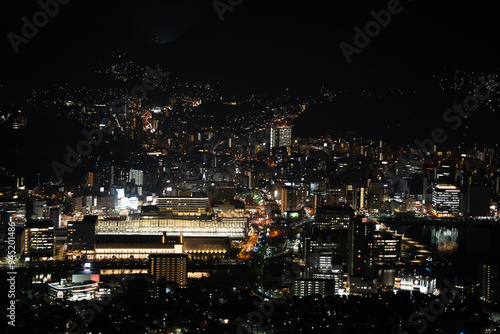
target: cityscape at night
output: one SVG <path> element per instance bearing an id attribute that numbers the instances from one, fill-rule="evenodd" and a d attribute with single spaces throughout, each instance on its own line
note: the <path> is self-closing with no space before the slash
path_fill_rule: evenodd
<path id="1" fill-rule="evenodd" d="M 0 333 L 214 333 L 219 334 L 339 333 L 407 334 L 412 333 L 500 333 L 500 81 L 499 3 L 492 0 L 438 1 L 387 0 L 346 2 L 264 0 L 105 1 L 38 0 L 2 3 L 0 65 L 0 253 L 1 284 Z"/>

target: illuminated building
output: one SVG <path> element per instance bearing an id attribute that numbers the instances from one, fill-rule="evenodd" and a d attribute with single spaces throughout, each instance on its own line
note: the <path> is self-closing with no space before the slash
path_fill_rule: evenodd
<path id="1" fill-rule="evenodd" d="M 406 291 L 410 291 L 419 292 L 425 294 L 433 294 L 436 290 L 436 279 L 426 277 L 411 275 L 405 275 L 403 274 L 395 278 L 394 291 L 396 292 L 400 290 Z"/>
<path id="2" fill-rule="evenodd" d="M 375 283 L 374 280 L 360 277 L 349 277 L 349 294 L 354 295 L 361 295 L 372 294 L 377 292 L 377 288 Z"/>
<path id="3" fill-rule="evenodd" d="M 434 214 L 439 217 L 450 217 L 458 215 L 460 208 L 459 190 L 456 186 L 447 184 L 438 184 L 434 186 L 432 194 L 432 209 Z"/>
<path id="4" fill-rule="evenodd" d="M 66 299 L 74 301 L 81 300 L 85 300 L 97 298 L 110 294 L 110 288 L 99 288 L 99 283 L 94 281 L 87 281 L 75 283 L 68 283 L 66 279 L 61 279 L 61 281 L 56 283 L 48 283 L 48 295 L 53 298 L 57 298 Z"/>
<path id="5" fill-rule="evenodd" d="M 372 242 L 373 254 L 373 261 L 377 263 L 391 263 L 399 261 L 401 256 L 401 239 L 399 236 L 395 236 L 394 234 L 382 231 L 378 231 L 374 233 Z"/>
<path id="6" fill-rule="evenodd" d="M 26 223 L 22 237 L 26 261 L 48 261 L 53 259 L 54 253 L 54 227 L 52 221 L 33 221 L 31 220 Z"/>
<path id="7" fill-rule="evenodd" d="M 361 277 L 367 279 L 373 279 L 373 248 L 372 250 L 373 242 L 373 234 L 375 230 L 375 222 L 358 219 L 353 219 L 350 223 L 349 227 L 348 244 L 349 242 L 348 259 L 348 272 L 350 276 Z"/>
<path id="8" fill-rule="evenodd" d="M 143 184 L 143 171 L 141 170 L 131 169 L 129 172 L 129 182 L 134 184 L 137 186 L 142 186 Z"/>
<path id="9" fill-rule="evenodd" d="M 206 260 L 226 258 L 229 252 L 231 245 L 229 239 L 225 238 L 211 237 L 183 237 L 184 247 L 184 253 L 188 255 L 190 259 L 195 259 Z"/>
<path id="10" fill-rule="evenodd" d="M 92 172 L 88 172 L 87 175 L 87 187 L 93 188 L 97 185 L 95 184 L 96 178 L 96 173 Z"/>
<path id="11" fill-rule="evenodd" d="M 319 254 L 324 253 L 332 253 L 334 257 L 333 261 L 340 263 L 347 263 L 347 247 L 348 229 L 323 230 L 319 230 L 315 228 L 313 235 L 304 237 L 305 253 L 304 251 L 305 260 L 309 259 L 317 253 Z"/>
<path id="12" fill-rule="evenodd" d="M 348 204 L 343 206 L 326 206 L 318 208 L 315 217 L 315 226 L 322 230 L 335 229 L 341 228 L 346 229 L 349 227 L 349 222 L 354 216 L 354 211 Z"/>
<path id="13" fill-rule="evenodd" d="M 295 211 L 297 208 L 297 200 L 296 191 L 294 187 L 288 186 L 283 186 L 281 192 L 281 212 L 283 213 L 287 211 Z"/>
<path id="14" fill-rule="evenodd" d="M 148 259 L 149 255 L 154 254 L 179 254 L 183 252 L 183 247 L 182 236 L 168 236 L 164 235 L 96 235 L 96 239 L 95 254 L 96 260 L 117 259 Z"/>
<path id="15" fill-rule="evenodd" d="M 334 285 L 334 294 L 339 295 L 344 293 L 343 270 L 343 265 L 333 265 L 333 256 L 330 254 L 319 254 L 316 258 L 316 263 L 312 263 L 312 269 L 314 272 L 310 275 L 313 280 L 328 280 L 333 281 Z"/>
<path id="16" fill-rule="evenodd" d="M 97 197 L 97 210 L 104 211 L 112 211 L 115 209 L 116 205 L 116 198 L 113 194 L 109 196 L 101 196 Z"/>
<path id="17" fill-rule="evenodd" d="M 88 215 L 81 221 L 73 222 L 68 222 L 68 235 L 67 260 L 94 259 L 95 251 L 95 240 L 97 217 Z"/>
<path id="18" fill-rule="evenodd" d="M 480 273 L 479 296 L 481 300 L 488 302 L 497 302 L 500 296 L 499 276 L 499 264 L 486 264 L 482 263 L 484 264 L 480 264 Z"/>
<path id="19" fill-rule="evenodd" d="M 196 192 L 193 196 L 174 196 L 160 197 L 158 200 L 158 204 L 160 215 L 165 215 L 170 214 L 174 216 L 196 216 L 207 215 L 210 211 L 210 198 Z"/>
<path id="20" fill-rule="evenodd" d="M 32 217 L 35 219 L 36 218 L 49 218 L 51 214 L 50 213 L 51 210 L 56 209 L 61 209 L 63 205 L 47 205 L 47 201 L 42 201 L 34 200 L 33 203 L 33 213 Z M 56 225 L 55 223 L 55 227 L 58 227 L 57 223 Z"/>
<path id="21" fill-rule="evenodd" d="M 84 214 L 88 214 L 91 213 L 94 208 L 94 201 L 92 196 L 74 196 L 71 201 L 72 205 L 72 211 L 75 212 L 80 212 Z"/>
<path id="22" fill-rule="evenodd" d="M 293 296 L 304 297 L 313 294 L 319 294 L 323 297 L 335 295 L 335 281 L 330 279 L 306 279 L 300 278 L 298 279 L 294 279 L 292 282 L 291 292 Z"/>
<path id="23" fill-rule="evenodd" d="M 250 214 L 249 214 L 242 210 L 232 210 L 230 211 L 221 211 L 217 213 L 217 221 L 222 224 L 229 226 L 244 227 L 242 226 L 248 227 L 250 220 Z M 248 229 L 244 232 L 248 234 Z"/>
<path id="24" fill-rule="evenodd" d="M 278 147 L 287 147 L 291 146 L 292 134 L 292 130 L 291 126 L 283 125 L 271 125 L 268 130 L 268 143 L 271 150 L 272 150 Z"/>
<path id="25" fill-rule="evenodd" d="M 153 215 L 148 216 L 144 216 L 139 219 L 131 220 L 99 220 L 97 225 L 96 234 L 163 234 L 164 232 L 168 235 L 179 235 L 195 237 L 224 237 L 232 239 L 245 239 L 248 233 L 249 221 L 249 217 L 225 217 L 220 214 L 216 216 L 184 217 L 180 216 L 173 218 L 165 218 Z"/>
<path id="26" fill-rule="evenodd" d="M 181 287 L 185 287 L 187 284 L 187 260 L 188 256 L 184 254 L 153 254 L 149 256 L 148 269 L 149 267 L 149 274 L 153 276 L 157 279 L 164 278 L 168 282 L 173 282 L 177 283 Z"/>
<path id="27" fill-rule="evenodd" d="M 0 212 L 5 212 L 11 215 L 12 215 L 12 219 L 13 221 L 20 220 L 24 220 L 24 219 L 26 215 L 26 202 L 21 200 L 11 199 L 1 199 L 0 202 Z"/>
<path id="28" fill-rule="evenodd" d="M 346 260 L 347 256 L 346 251 L 347 229 L 325 230 L 320 230 L 313 226 L 312 234 L 305 237 L 305 250 L 304 252 L 306 264 L 306 275 L 309 280 L 314 281 L 321 281 L 325 280 L 330 281 L 324 286 L 334 290 L 325 292 L 336 295 L 345 294 L 343 277 L 344 271 L 342 263 Z M 307 287 L 316 289 L 317 283 L 296 282 L 296 286 L 299 290 Z M 321 288 L 322 283 L 318 283 Z"/>

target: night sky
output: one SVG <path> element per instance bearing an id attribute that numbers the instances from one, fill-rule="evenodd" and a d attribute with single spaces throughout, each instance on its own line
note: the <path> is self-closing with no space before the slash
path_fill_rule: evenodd
<path id="1" fill-rule="evenodd" d="M 354 93 L 400 89 L 418 92 L 411 96 L 385 96 L 381 99 L 360 100 L 355 94 L 343 101 L 311 107 L 296 123 L 293 136 L 303 137 L 345 132 L 351 129 L 366 137 L 391 141 L 395 144 L 412 144 L 415 138 L 428 135 L 436 126 L 442 126 L 442 113 L 467 95 L 467 91 L 453 92 L 438 89 L 434 75 L 456 70 L 498 74 L 500 56 L 498 3 L 493 1 L 438 1 L 400 1 L 400 13 L 391 15 L 391 22 L 380 30 L 358 54 L 352 54 L 349 65 L 338 45 L 342 42 L 354 45 L 355 27 L 365 30 L 365 25 L 374 19 L 371 13 L 387 9 L 389 1 L 317 1 L 308 3 L 285 1 L 243 1 L 225 14 L 222 23 L 211 1 L 105 1 L 73 1 L 59 7 L 59 11 L 27 44 L 19 46 L 19 53 L 15 54 L 7 37 L 8 32 L 20 34 L 23 15 L 31 19 L 40 8 L 34 0 L 30 5 L 14 2 L 4 3 L 2 13 L 2 62 L 0 80 L 3 94 L 9 97 L 0 103 L 5 106 L 15 102 L 22 103 L 32 89 L 47 86 L 52 83 L 68 83 L 74 87 L 88 87 L 111 88 L 117 80 L 108 82 L 93 72 L 105 62 L 111 62 L 112 51 L 125 49 L 135 62 L 147 67 L 159 64 L 181 80 L 217 83 L 220 94 L 255 95 L 260 96 L 285 93 L 300 96 L 316 92 L 322 87 Z M 497 143 L 496 126 L 500 120 L 498 113 L 479 111 L 470 124 L 469 145 Z M 447 144 L 453 145 L 462 139 L 461 131 L 453 131 Z"/>
<path id="2" fill-rule="evenodd" d="M 444 66 L 489 71 L 498 67 L 500 22 L 497 18 L 499 5 L 494 1 L 402 1 L 403 11 L 392 19 L 359 55 L 353 54 L 351 64 L 347 64 L 339 47 L 342 41 L 353 45 L 354 26 L 362 27 L 373 19 L 369 12 L 387 8 L 388 1 L 326 1 L 302 2 L 280 1 L 243 1 L 230 12 L 224 13 L 225 19 L 221 23 L 211 1 L 73 1 L 61 6 L 57 15 L 48 22 L 28 44 L 20 46 L 20 53 L 15 55 L 7 37 L 8 32 L 20 33 L 23 15 L 29 18 L 40 9 L 36 2 L 3 2 L 1 14 L 2 44 L 2 82 L 20 87 L 60 80 L 83 82 L 87 71 L 117 48 L 125 49 L 151 63 L 159 62 L 187 78 L 219 80 L 239 89 L 272 89 L 278 86 L 282 87 L 315 88 L 324 84 L 334 87 L 364 86 L 369 87 L 407 85 L 425 85 L 428 77 Z"/>

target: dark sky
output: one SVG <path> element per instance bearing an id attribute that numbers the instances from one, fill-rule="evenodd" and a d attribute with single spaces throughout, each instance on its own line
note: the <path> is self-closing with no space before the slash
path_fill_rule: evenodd
<path id="1" fill-rule="evenodd" d="M 220 80 L 231 86 L 264 90 L 275 86 L 314 87 L 325 84 L 340 88 L 351 85 L 368 87 L 424 84 L 430 75 L 444 66 L 489 71 L 498 68 L 500 22 L 498 1 L 401 1 L 402 13 L 393 16 L 390 24 L 379 33 L 359 55 L 352 55 L 352 64 L 347 64 L 339 47 L 342 41 L 353 44 L 355 26 L 362 28 L 373 19 L 370 12 L 387 8 L 388 1 L 320 1 L 246 0 L 225 15 L 224 22 L 220 21 L 211 1 L 116 1 L 74 0 L 61 6 L 58 13 L 25 45 L 20 45 L 18 55 L 14 53 L 7 37 L 8 32 L 20 33 L 22 25 L 21 18 L 25 15 L 31 22 L 33 16 L 40 8 L 36 1 L 2 1 L 1 20 L 1 83 L 20 88 L 60 80 L 72 80 L 87 85 L 86 73 L 115 48 L 127 49 L 148 64 L 160 63 L 178 75 L 193 78 Z M 163 45 L 155 45 L 152 41 L 156 36 Z"/>
<path id="2" fill-rule="evenodd" d="M 455 102 L 463 100 L 464 96 L 442 97 L 438 91 L 428 95 L 424 89 L 432 83 L 432 74 L 442 71 L 444 66 L 466 70 L 478 70 L 488 73 L 498 71 L 500 21 L 498 0 L 476 1 L 441 0 L 437 1 L 402 1 L 403 11 L 393 16 L 391 21 L 348 65 L 339 47 L 340 42 L 353 43 L 355 26 L 362 28 L 373 19 L 369 11 L 386 9 L 389 1 L 332 1 L 244 0 L 221 22 L 210 0 L 155 1 L 73 0 L 59 8 L 59 12 L 25 45 L 19 45 L 20 52 L 15 54 L 7 37 L 9 31 L 20 35 L 24 15 L 31 21 L 40 8 L 36 1 L 2 1 L 0 13 L 0 92 L 2 96 L 0 107 L 22 99 L 31 89 L 57 82 L 67 82 L 78 87 L 108 86 L 92 73 L 100 62 L 110 59 L 111 51 L 118 49 L 127 50 L 142 66 L 159 64 L 181 79 L 220 81 L 222 86 L 232 92 L 251 93 L 282 91 L 285 86 L 302 93 L 322 87 L 366 89 L 383 87 L 414 88 L 420 93 L 410 100 L 342 101 L 336 105 L 308 111 L 302 124 L 313 136 L 333 130 L 344 130 L 360 125 L 363 135 L 375 131 L 374 138 L 391 138 L 404 143 L 428 136 L 433 127 L 443 126 L 442 113 Z M 496 124 L 491 115 L 485 113 L 476 122 L 475 132 L 490 135 L 485 141 L 498 143 Z M 52 147 L 39 140 L 40 148 L 29 145 L 26 152 L 41 152 L 43 147 L 52 151 Z M 31 156 L 20 149 L 12 157 L 14 165 L 19 165 L 17 158 Z M 40 139 L 48 131 L 41 122 Z M 299 125 L 293 132 L 300 135 Z M 449 135 L 460 135 L 461 129 Z M 30 168 L 30 162 L 20 163 Z M 485 129 L 485 123 L 494 129 Z M 159 44 L 152 42 L 157 37 Z"/>

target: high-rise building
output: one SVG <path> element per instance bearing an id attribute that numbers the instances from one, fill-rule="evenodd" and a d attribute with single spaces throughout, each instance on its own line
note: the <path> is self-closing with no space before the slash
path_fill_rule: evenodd
<path id="1" fill-rule="evenodd" d="M 434 186 L 432 194 L 432 209 L 434 214 L 439 217 L 450 217 L 458 215 L 460 211 L 460 200 L 459 195 L 460 191 L 456 186 L 448 184 L 438 184 Z"/>
<path id="2" fill-rule="evenodd" d="M 487 302 L 494 302 L 499 300 L 500 294 L 499 271 L 499 264 L 488 264 L 484 263 L 480 265 L 480 274 L 479 295 L 480 299 Z"/>
<path id="3" fill-rule="evenodd" d="M 95 246 L 96 234 L 97 216 L 86 215 L 82 221 L 68 222 L 67 253 L 67 260 L 79 260 L 83 259 L 92 260 L 95 258 Z"/>
<path id="4" fill-rule="evenodd" d="M 31 220 L 26 222 L 22 239 L 23 249 L 26 261 L 45 261 L 52 260 L 54 255 L 54 224 L 51 220 L 43 221 L 39 221 Z"/>
<path id="5" fill-rule="evenodd" d="M 143 184 L 143 172 L 142 170 L 132 169 L 129 172 L 129 180 L 127 180 L 131 183 L 133 183 L 137 186 L 142 186 Z"/>
<path id="6" fill-rule="evenodd" d="M 347 253 L 348 229 L 320 230 L 315 227 L 313 233 L 309 236 L 304 236 L 304 242 L 305 248 L 304 250 L 305 262 L 316 254 L 328 253 L 333 255 L 333 259 L 334 263 L 338 263 L 347 264 Z M 304 234 L 308 234 L 306 231 Z"/>
<path id="7" fill-rule="evenodd" d="M 372 246 L 373 234 L 375 230 L 375 222 L 359 219 L 355 219 L 351 221 L 349 228 L 349 275 L 367 278 L 371 278 L 373 274 L 372 272 L 373 264 L 373 257 Z"/>
<path id="8" fill-rule="evenodd" d="M 149 274 L 153 276 L 157 279 L 164 278 L 168 282 L 173 282 L 177 283 L 181 287 L 185 287 L 187 284 L 187 254 L 153 254 L 149 256 L 148 268 Z"/>
<path id="9" fill-rule="evenodd" d="M 92 172 L 89 171 L 87 174 L 87 187 L 93 188 L 97 185 L 95 183 L 97 178 L 96 177 L 96 173 Z"/>
<path id="10" fill-rule="evenodd" d="M 373 259 L 374 263 L 394 263 L 399 261 L 401 256 L 401 237 L 385 231 L 376 231 L 373 235 L 372 245 L 373 253 Z"/>
<path id="11" fill-rule="evenodd" d="M 296 190 L 294 187 L 288 186 L 283 186 L 281 192 L 281 212 L 283 213 L 287 211 L 293 211 L 297 210 L 297 201 Z"/>
<path id="12" fill-rule="evenodd" d="M 334 295 L 340 295 L 344 293 L 343 269 L 343 265 L 329 265 L 327 270 L 324 266 L 320 264 L 322 269 L 320 269 L 316 272 L 312 273 L 312 279 L 321 280 L 325 279 L 333 281 L 334 285 Z M 318 257 L 321 264 L 322 261 L 325 265 L 326 262 L 331 263 L 331 258 L 325 254 Z"/>
<path id="13" fill-rule="evenodd" d="M 269 147 L 271 151 L 276 148 L 281 147 L 290 147 L 292 138 L 292 130 L 291 126 L 285 125 L 270 125 L 268 132 L 268 141 Z"/>
<path id="14" fill-rule="evenodd" d="M 93 196 L 74 196 L 71 201 L 72 207 L 72 211 L 75 212 L 80 212 L 84 214 L 90 214 L 94 208 L 95 207 L 94 202 Z"/>

